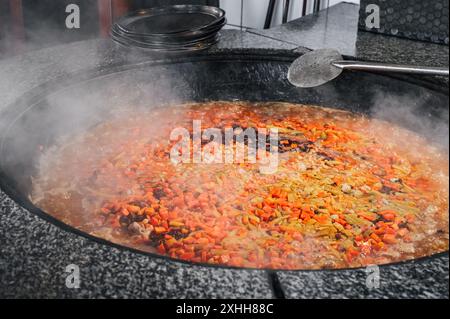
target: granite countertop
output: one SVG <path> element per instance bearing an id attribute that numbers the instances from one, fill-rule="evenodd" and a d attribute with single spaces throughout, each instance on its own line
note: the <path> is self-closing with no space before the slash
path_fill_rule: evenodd
<path id="1" fill-rule="evenodd" d="M 276 297 L 297 298 L 405 298 L 409 297 L 430 298 L 449 298 L 449 264 L 448 255 L 380 268 L 380 288 L 367 289 L 365 269 L 334 271 L 295 271 L 275 273 L 279 282 L 274 291 L 274 274 L 263 270 L 247 270 L 198 266 L 151 257 L 97 243 L 54 226 L 22 208 L 0 190 L 0 297 L 74 297 L 78 298 L 107 297 L 130 298 L 272 298 Z M 221 40 L 213 50 L 226 50 L 235 48 L 296 50 L 300 52 L 323 47 L 336 47 L 345 55 L 370 60 L 424 64 L 448 65 L 448 46 L 427 44 L 366 33 L 359 33 L 356 28 L 358 7 L 350 4 L 341 4 L 319 14 L 294 21 L 285 25 L 264 31 L 250 30 L 243 32 L 235 30 L 223 30 Z M 122 62 L 133 62 L 148 59 L 146 55 L 128 55 L 123 53 L 107 39 L 80 42 L 34 52 L 0 62 L 0 111 L 24 93 L 42 83 L 66 74 L 90 68 L 106 66 Z M 65 284 L 66 274 L 65 269 L 70 263 L 80 267 L 81 284 L 79 289 L 68 289 Z"/>

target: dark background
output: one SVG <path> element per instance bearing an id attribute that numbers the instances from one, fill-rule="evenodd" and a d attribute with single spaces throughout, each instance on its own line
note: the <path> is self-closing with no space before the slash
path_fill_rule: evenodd
<path id="1" fill-rule="evenodd" d="M 220 0 L 0 0 L 0 57 L 29 50 L 41 48 L 57 44 L 89 39 L 107 35 L 109 28 L 108 22 L 105 22 L 105 17 L 110 16 L 110 22 L 127 12 L 142 8 L 176 4 L 202 4 L 218 6 Z M 65 9 L 68 4 L 77 4 L 80 8 L 80 29 L 67 29 L 64 24 L 67 16 Z M 111 12 L 105 12 L 105 8 Z"/>

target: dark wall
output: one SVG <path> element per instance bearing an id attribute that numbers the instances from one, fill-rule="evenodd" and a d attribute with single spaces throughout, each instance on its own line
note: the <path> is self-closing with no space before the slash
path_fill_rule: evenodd
<path id="1" fill-rule="evenodd" d="M 22 0 L 22 4 L 24 25 L 25 43 L 27 49 L 35 49 L 54 45 L 62 43 L 84 40 L 97 37 L 99 36 L 100 26 L 98 4 L 97 0 Z M 15 36 L 11 29 L 11 20 L 9 2 L 11 1 L 0 0 L 0 56 L 8 54 L 8 50 L 12 51 L 11 47 L 15 40 Z M 219 5 L 219 0 L 127 0 L 131 10 L 173 4 L 194 4 Z M 80 18 L 80 29 L 67 29 L 65 25 L 67 14 L 65 10 L 68 4 L 77 4 L 80 8 L 81 13 Z"/>
<path id="2" fill-rule="evenodd" d="M 435 0 L 431 1 L 415 0 L 392 0 L 388 1 L 376 0 L 362 0 L 359 25 L 361 30 L 401 37 L 415 40 L 426 41 L 449 45 L 449 0 Z M 380 24 L 382 27 L 378 29 L 374 28 L 368 28 L 365 21 L 367 17 L 366 8 L 369 4 L 374 4 L 379 6 L 380 10 Z"/>
<path id="3" fill-rule="evenodd" d="M 23 0 L 23 11 L 26 39 L 29 43 L 37 45 L 42 44 L 51 45 L 57 43 L 63 43 L 91 38 L 97 36 L 99 28 L 97 4 L 96 1 L 88 0 L 30 0 Z M 77 4 L 80 8 L 80 29 L 67 29 L 65 25 L 67 14 L 65 10 L 68 4 Z"/>
<path id="4" fill-rule="evenodd" d="M 9 25 L 10 23 L 10 18 L 8 13 L 9 11 L 9 2 L 7 1 L 0 1 L 0 54 L 5 51 L 9 43 L 9 41 L 7 41 L 7 37 L 10 31 Z"/>
<path id="5" fill-rule="evenodd" d="M 133 2 L 135 2 L 135 6 L 139 8 L 142 8 L 156 6 L 168 5 L 183 4 L 198 4 L 209 5 L 218 6 L 219 4 L 219 0 L 137 0 Z"/>

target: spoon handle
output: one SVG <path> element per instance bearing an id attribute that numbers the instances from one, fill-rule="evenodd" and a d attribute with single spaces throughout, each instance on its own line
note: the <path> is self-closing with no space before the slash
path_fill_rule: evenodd
<path id="1" fill-rule="evenodd" d="M 440 67 L 427 67 L 407 65 L 400 65 L 380 63 L 365 62 L 353 61 L 336 61 L 331 63 L 337 67 L 342 69 L 357 70 L 368 71 L 387 72 L 391 72 L 413 74 L 434 75 L 449 76 L 449 69 Z"/>

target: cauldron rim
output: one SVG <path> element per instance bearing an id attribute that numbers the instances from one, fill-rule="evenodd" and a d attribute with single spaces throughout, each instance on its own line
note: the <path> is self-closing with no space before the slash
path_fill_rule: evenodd
<path id="1" fill-rule="evenodd" d="M 291 62 L 301 54 L 292 50 L 242 49 L 229 49 L 216 52 L 210 52 L 206 51 L 189 56 L 175 56 L 129 64 L 119 64 L 76 72 L 44 83 L 28 91 L 11 104 L 6 107 L 0 112 L 0 116 L 13 118 L 20 117 L 21 113 L 17 114 L 17 105 L 25 105 L 31 107 L 44 97 L 57 91 L 63 90 L 69 86 L 78 84 L 85 81 L 92 80 L 106 76 L 139 68 L 180 63 L 189 63 L 213 61 L 229 62 L 251 60 L 278 62 Z M 22 208 L 68 233 L 72 233 L 99 244 L 149 257 L 192 266 L 225 269 L 273 272 L 288 272 L 292 273 L 303 272 L 329 272 L 360 271 L 367 267 L 342 268 L 332 269 L 328 268 L 320 269 L 287 269 L 242 267 L 187 261 L 166 256 L 115 243 L 99 237 L 94 236 L 65 223 L 40 209 L 13 187 L 14 183 L 4 172 L 2 168 L 2 163 L 0 157 L 0 189 L 6 193 L 12 200 Z M 416 85 L 446 96 L 449 95 L 448 86 L 443 86 L 432 81 L 413 76 L 395 75 L 378 75 L 380 76 Z M 427 256 L 390 263 L 377 265 L 381 269 L 385 269 L 398 266 L 421 263 L 450 255 L 448 250 Z M 0 155 L 3 150 L 3 138 L 1 132 L 7 132 L 9 127 L 0 127 Z"/>

